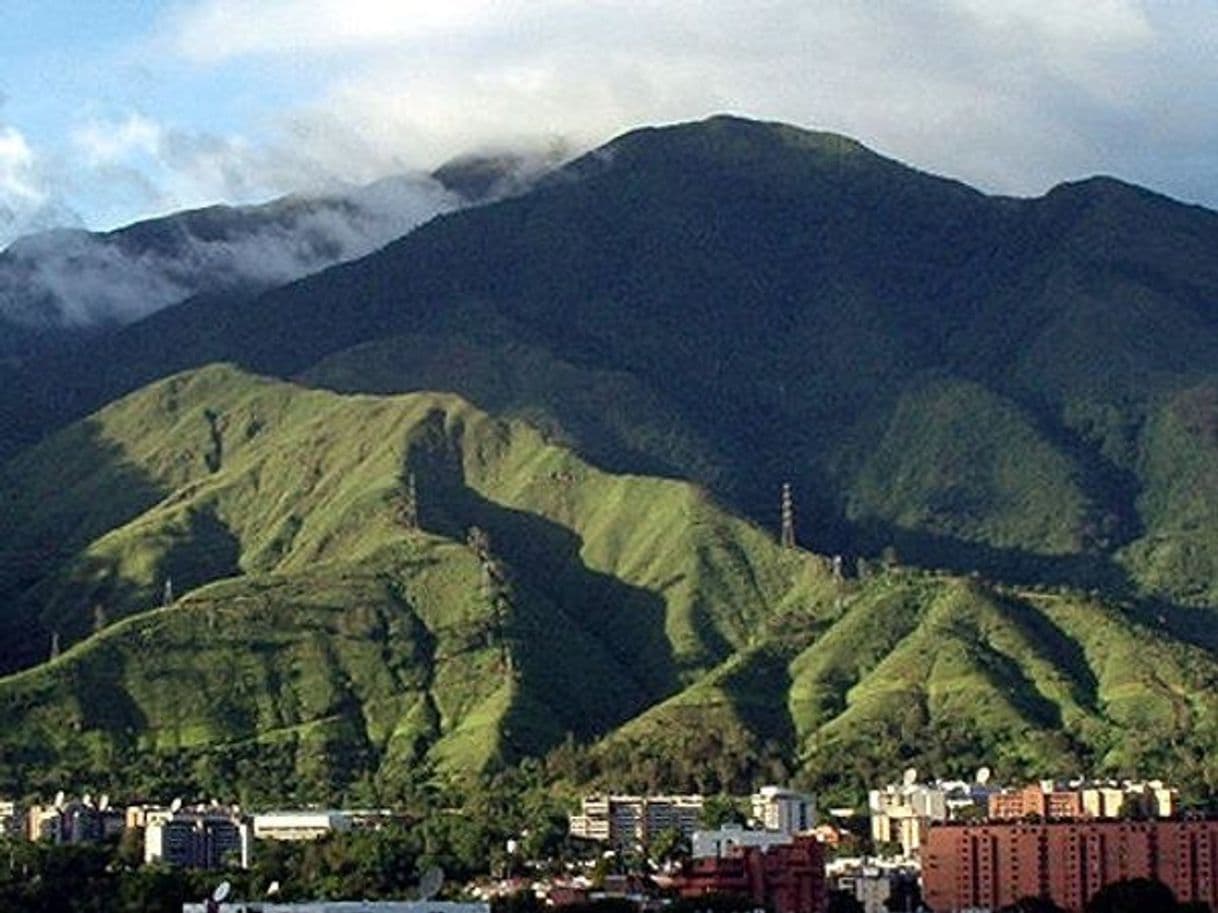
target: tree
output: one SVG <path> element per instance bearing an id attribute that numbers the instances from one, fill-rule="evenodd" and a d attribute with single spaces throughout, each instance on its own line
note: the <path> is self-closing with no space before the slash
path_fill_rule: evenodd
<path id="1" fill-rule="evenodd" d="M 706 798 L 700 816 L 700 824 L 709 829 L 716 829 L 726 824 L 744 824 L 744 818 L 734 798 L 727 795 L 713 795 Z"/>
<path id="2" fill-rule="evenodd" d="M 851 893 L 844 890 L 835 890 L 829 893 L 826 909 L 826 913 L 865 913 L 865 906 Z"/>
<path id="3" fill-rule="evenodd" d="M 998 913 L 1066 913 L 1066 911 L 1047 898 L 1029 896 L 1021 898 L 1014 903 L 1000 908 Z"/>
<path id="4" fill-rule="evenodd" d="M 658 863 L 669 862 L 688 855 L 688 848 L 680 831 L 673 826 L 662 830 L 652 838 L 647 848 L 648 855 L 651 860 Z"/>
<path id="5" fill-rule="evenodd" d="M 1165 884 L 1156 880 L 1141 878 L 1135 878 L 1110 883 L 1099 890 L 1086 904 L 1084 913 L 1173 913 L 1177 910 L 1176 897 Z"/>

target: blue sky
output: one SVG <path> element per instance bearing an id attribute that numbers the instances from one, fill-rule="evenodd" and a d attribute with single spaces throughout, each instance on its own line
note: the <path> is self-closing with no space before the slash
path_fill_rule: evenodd
<path id="1" fill-rule="evenodd" d="M 995 192 L 1035 195 L 1062 181 L 1107 172 L 1210 207 L 1218 206 L 1218 54 L 1218 6 L 1210 0 L 963 0 L 863 2 L 851 0 L 450 0 L 444 4 L 398 0 L 0 0 L 0 244 L 22 230 L 71 223 L 103 228 L 184 206 L 245 201 L 434 165 L 467 149 L 509 145 L 595 145 L 630 127 L 729 111 L 848 133 L 886 154 Z"/>

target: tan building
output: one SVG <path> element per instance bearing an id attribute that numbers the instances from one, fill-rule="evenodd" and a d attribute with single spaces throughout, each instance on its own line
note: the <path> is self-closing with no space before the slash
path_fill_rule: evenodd
<path id="1" fill-rule="evenodd" d="M 25 836 L 32 841 L 43 841 L 59 844 L 71 844 L 99 842 L 122 832 L 124 823 L 123 814 L 117 810 L 102 808 L 73 799 L 58 806 L 35 805 L 30 807 L 25 817 Z"/>
<path id="2" fill-rule="evenodd" d="M 871 790 L 868 796 L 872 838 L 876 844 L 899 844 L 903 857 L 910 858 L 917 856 L 928 827 L 932 822 L 945 821 L 949 818 L 948 790 L 938 785 L 913 783 L 891 785 L 881 790 Z"/>
<path id="3" fill-rule="evenodd" d="M 1029 819 L 1052 820 L 1075 820 L 1085 816 L 1082 795 L 1078 790 L 1059 790 L 1051 783 L 1037 783 L 1019 789 L 999 791 L 990 795 L 988 801 L 988 817 L 992 820 L 1022 820 Z"/>
<path id="4" fill-rule="evenodd" d="M 1017 789 L 1004 790 L 993 794 L 989 797 L 988 817 L 994 821 L 1052 820 L 1071 821 L 1088 819 L 1101 820 L 1127 817 L 1170 818 L 1175 811 L 1175 791 L 1165 787 L 1158 780 L 1147 783 L 1129 782 L 1119 785 L 1108 783 L 1064 789 L 1046 781 Z"/>

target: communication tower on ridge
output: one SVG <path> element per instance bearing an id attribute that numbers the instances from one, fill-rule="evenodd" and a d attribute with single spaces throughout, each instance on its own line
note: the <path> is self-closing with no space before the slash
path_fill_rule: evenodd
<path id="1" fill-rule="evenodd" d="M 780 542 L 783 548 L 796 548 L 794 520 L 794 509 L 790 483 L 784 481 L 781 492 L 781 525 Z"/>

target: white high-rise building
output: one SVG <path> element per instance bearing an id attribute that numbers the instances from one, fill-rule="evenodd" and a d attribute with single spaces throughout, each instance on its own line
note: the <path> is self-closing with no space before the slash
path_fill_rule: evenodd
<path id="1" fill-rule="evenodd" d="M 639 845 L 646 845 L 657 835 L 666 830 L 673 830 L 687 838 L 691 837 L 699 822 L 704 802 L 701 794 L 685 795 L 640 796 L 632 795 L 589 796 L 583 799 L 580 814 L 570 816 L 569 827 L 571 836 L 600 841 L 606 841 L 617 847 L 631 849 Z"/>

